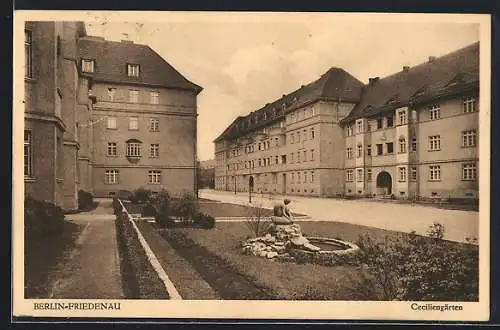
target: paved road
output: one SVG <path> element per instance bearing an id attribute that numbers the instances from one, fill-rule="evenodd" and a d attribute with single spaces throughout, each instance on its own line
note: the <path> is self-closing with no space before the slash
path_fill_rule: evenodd
<path id="1" fill-rule="evenodd" d="M 336 221 L 362 225 L 403 232 L 410 232 L 414 230 L 420 234 L 425 234 L 428 228 L 435 221 L 445 226 L 445 239 L 456 241 L 464 241 L 466 237 L 473 237 L 478 238 L 479 222 L 479 212 L 440 209 L 428 206 L 379 202 L 360 200 L 343 200 L 337 199 L 290 196 L 292 211 L 309 215 L 315 221 Z M 203 198 L 244 205 L 248 205 L 248 193 L 237 193 L 202 189 L 199 196 Z M 271 208 L 276 201 L 267 197 L 252 196 L 253 203 L 262 203 L 263 207 Z M 282 199 L 282 195 L 276 197 Z"/>
<path id="2" fill-rule="evenodd" d="M 119 299 L 123 298 L 114 221 L 115 217 L 112 213 L 111 202 L 107 200 L 101 200 L 98 208 L 90 212 L 71 215 L 67 215 L 66 219 L 82 226 L 83 230 L 76 239 L 76 246 L 71 251 L 67 251 L 66 256 L 51 276 L 54 280 L 50 294 L 50 298 L 68 299 L 72 298 L 81 299 Z"/>

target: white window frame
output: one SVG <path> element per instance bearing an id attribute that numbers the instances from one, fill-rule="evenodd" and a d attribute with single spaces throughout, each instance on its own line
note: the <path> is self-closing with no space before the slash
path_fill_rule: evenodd
<path id="1" fill-rule="evenodd" d="M 116 157 L 117 155 L 117 143 L 115 142 L 108 142 L 107 147 L 107 156 L 110 157 Z"/>
<path id="2" fill-rule="evenodd" d="M 430 106 L 428 110 L 429 112 L 429 119 L 431 120 L 435 120 L 440 119 L 440 105 L 436 104 L 431 106 Z"/>
<path id="3" fill-rule="evenodd" d="M 130 77 L 139 77 L 140 71 L 140 66 L 141 65 L 137 64 L 128 63 L 127 66 L 127 75 Z"/>
<path id="4" fill-rule="evenodd" d="M 148 173 L 148 183 L 151 184 L 161 184 L 161 170 L 149 170 Z"/>
<path id="5" fill-rule="evenodd" d="M 353 171 L 352 169 L 348 169 L 347 171 L 346 169 L 346 181 L 349 182 L 353 182 Z"/>
<path id="6" fill-rule="evenodd" d="M 314 181 L 314 177 L 315 173 L 316 172 L 312 171 L 310 173 L 310 182 L 313 183 Z"/>
<path id="7" fill-rule="evenodd" d="M 129 102 L 132 103 L 138 103 L 139 101 L 139 90 L 135 90 L 131 89 L 129 91 Z"/>
<path id="8" fill-rule="evenodd" d="M 404 108 L 403 110 L 398 110 L 398 115 L 399 125 L 406 125 L 407 123 L 407 112 Z"/>
<path id="9" fill-rule="evenodd" d="M 347 159 L 352 159 L 352 147 L 348 147 L 346 150 L 346 155 Z"/>
<path id="10" fill-rule="evenodd" d="M 363 148 L 362 144 L 358 144 L 357 147 L 357 158 L 361 158 L 363 155 Z"/>
<path id="11" fill-rule="evenodd" d="M 364 181 L 363 170 L 364 169 L 359 168 L 357 169 L 356 170 L 356 181 L 358 182 L 362 182 Z"/>
<path id="12" fill-rule="evenodd" d="M 440 181 L 441 179 L 441 169 L 440 165 L 432 165 L 430 166 L 429 167 L 429 181 Z"/>
<path id="13" fill-rule="evenodd" d="M 31 130 L 24 130 L 24 177 L 29 178 L 33 177 L 33 135 Z"/>
<path id="14" fill-rule="evenodd" d="M 128 129 L 131 130 L 139 130 L 139 117 L 133 116 L 134 117 L 129 117 L 129 122 Z"/>
<path id="15" fill-rule="evenodd" d="M 107 129 L 117 129 L 117 118 L 114 116 L 108 116 L 107 119 Z"/>
<path id="16" fill-rule="evenodd" d="M 358 120 L 356 123 L 356 127 L 357 133 L 363 133 L 363 122 L 362 120 Z"/>
<path id="17" fill-rule="evenodd" d="M 440 135 L 432 135 L 434 136 L 429 136 L 429 150 L 432 151 L 437 151 L 441 150 Z"/>
<path id="18" fill-rule="evenodd" d="M 398 168 L 398 181 L 402 182 L 406 182 L 407 180 L 407 168 L 403 166 Z"/>
<path id="19" fill-rule="evenodd" d="M 316 150 L 312 149 L 310 151 L 310 157 L 311 155 L 310 160 L 313 161 L 315 160 L 314 153 L 315 155 L 314 151 Z"/>
<path id="20" fill-rule="evenodd" d="M 153 132 L 159 132 L 159 119 L 157 118 L 151 118 L 150 121 L 150 131 Z"/>
<path id="21" fill-rule="evenodd" d="M 410 168 L 410 180 L 413 181 L 417 181 L 417 168 L 413 166 L 413 167 Z"/>
<path id="22" fill-rule="evenodd" d="M 462 180 L 465 181 L 473 181 L 477 180 L 477 167 L 475 163 L 464 163 L 466 164 L 462 164 Z"/>
<path id="23" fill-rule="evenodd" d="M 105 184 L 118 184 L 119 182 L 119 170 L 115 169 L 106 169 L 105 172 Z"/>
<path id="24" fill-rule="evenodd" d="M 153 158 L 159 158 L 160 154 L 160 147 L 158 143 L 152 143 L 154 144 L 150 144 L 150 157 Z"/>
<path id="25" fill-rule="evenodd" d="M 153 104 L 159 104 L 159 92 L 155 91 L 151 91 L 150 94 L 150 103 Z"/>
<path id="26" fill-rule="evenodd" d="M 462 147 L 475 147 L 476 145 L 476 130 L 474 129 L 470 129 L 462 131 Z"/>
<path id="27" fill-rule="evenodd" d="M 372 169 L 367 169 L 366 172 L 366 178 L 367 182 L 371 182 L 372 180 Z"/>
<path id="28" fill-rule="evenodd" d="M 95 60 L 91 59 L 82 59 L 81 64 L 82 68 L 82 72 L 87 73 L 93 73 L 95 70 Z"/>
<path id="29" fill-rule="evenodd" d="M 463 113 L 469 113 L 476 112 L 477 110 L 477 102 L 475 97 L 473 96 L 467 96 L 463 98 Z"/>
<path id="30" fill-rule="evenodd" d="M 141 144 L 138 142 L 128 142 L 127 145 L 126 156 L 129 157 L 141 157 Z"/>
<path id="31" fill-rule="evenodd" d="M 398 143 L 399 149 L 399 153 L 406 153 L 407 149 L 406 151 L 406 139 L 405 137 L 401 137 L 400 139 L 399 137 Z"/>

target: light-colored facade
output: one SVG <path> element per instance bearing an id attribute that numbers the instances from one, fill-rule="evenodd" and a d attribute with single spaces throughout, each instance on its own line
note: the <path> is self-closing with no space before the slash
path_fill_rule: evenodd
<path id="1" fill-rule="evenodd" d="M 479 132 L 478 109 L 479 73 L 478 55 L 479 43 L 438 58 L 431 57 L 428 62 L 412 68 L 404 67 L 402 71 L 388 77 L 370 79 L 370 83 L 359 89 L 358 100 L 351 94 L 350 102 L 319 99 L 307 104 L 285 108 L 282 117 L 253 131 L 241 130 L 241 124 L 265 110 L 268 106 L 247 116 L 237 118 L 215 142 L 216 172 L 216 189 L 232 191 L 248 191 L 253 180 L 253 190 L 268 193 L 331 196 L 337 195 L 392 196 L 396 198 L 444 197 L 461 198 L 478 198 L 478 150 Z M 326 89 L 340 90 L 333 84 L 325 84 Z"/>

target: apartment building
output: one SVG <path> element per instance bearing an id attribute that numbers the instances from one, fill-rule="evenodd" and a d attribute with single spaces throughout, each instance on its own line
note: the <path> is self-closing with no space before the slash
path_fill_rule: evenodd
<path id="1" fill-rule="evenodd" d="M 115 42 L 99 37 L 82 37 L 78 42 L 83 76 L 88 77 L 93 81 L 92 92 L 96 99 L 92 112 L 92 188 L 95 196 L 114 196 L 121 190 L 132 190 L 142 187 L 155 191 L 166 189 L 173 195 L 196 194 L 196 176 L 197 96 L 202 89 L 184 77 L 148 46 L 127 41 Z"/>
<path id="2" fill-rule="evenodd" d="M 342 122 L 345 134 L 345 193 L 363 195 L 393 195 L 399 198 L 432 197 L 478 197 L 478 167 L 479 155 L 478 151 L 479 117 L 479 42 L 438 58 L 430 56 L 428 61 L 414 67 L 404 67 L 402 71 L 382 79 L 372 78 L 365 89 L 362 100 Z"/>
<path id="3" fill-rule="evenodd" d="M 238 117 L 215 141 L 216 177 L 216 189 L 232 191 L 260 191 L 270 193 L 331 196 L 336 195 L 377 195 L 403 198 L 444 196 L 449 197 L 477 197 L 478 159 L 477 141 L 478 137 L 479 43 L 469 46 L 438 58 L 430 57 L 428 62 L 412 67 L 404 67 L 402 71 L 381 79 L 372 77 L 366 86 L 342 69 L 333 68 L 317 80 L 246 116 Z"/>
<path id="4" fill-rule="evenodd" d="M 87 116 L 92 106 L 92 99 L 87 90 L 88 80 L 79 76 L 77 39 L 86 34 L 84 24 L 80 22 L 27 22 L 24 31 L 25 66 L 24 155 L 24 169 L 25 193 L 37 199 L 52 201 L 66 209 L 75 209 L 77 205 L 77 196 L 78 186 L 86 182 L 80 182 L 78 163 L 80 138 L 78 127 L 79 116 Z"/>
<path id="5" fill-rule="evenodd" d="M 251 191 L 269 193 L 312 195 L 339 194 L 344 191 L 343 144 L 343 130 L 339 124 L 340 120 L 347 116 L 360 99 L 363 84 L 358 80 L 340 68 L 331 68 L 317 80 L 292 92 L 248 115 L 239 117 L 215 140 L 216 180 L 216 189 L 234 191 Z"/>
<path id="6" fill-rule="evenodd" d="M 68 210 L 76 209 L 78 190 L 83 189 L 97 196 L 111 196 L 122 190 L 132 190 L 143 186 L 153 190 L 166 189 L 173 194 L 196 193 L 196 142 L 197 110 L 196 97 L 203 89 L 185 78 L 149 47 L 128 42 L 111 42 L 99 37 L 87 37 L 84 22 L 47 22 L 26 22 L 25 27 L 25 71 L 24 170 L 25 194 L 37 199 L 51 201 Z"/>

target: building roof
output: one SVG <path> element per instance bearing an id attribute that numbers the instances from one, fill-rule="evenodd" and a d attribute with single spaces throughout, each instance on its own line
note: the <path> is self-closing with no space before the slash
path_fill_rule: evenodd
<path id="1" fill-rule="evenodd" d="M 362 117 L 369 117 L 407 105 L 428 102 L 434 99 L 463 92 L 479 86 L 479 42 L 478 42 L 440 57 L 430 57 L 428 62 L 418 65 L 377 80 L 365 86 L 361 100 L 341 123 L 345 123 Z"/>
<path id="2" fill-rule="evenodd" d="M 187 79 L 152 49 L 146 45 L 136 44 L 130 41 L 124 41 L 118 42 L 105 40 L 104 38 L 100 37 L 87 36 L 79 39 L 78 42 L 80 59 L 95 59 L 95 70 L 93 74 L 84 73 L 82 74 L 92 76 L 95 81 L 101 81 L 128 84 L 139 84 L 170 88 L 175 88 L 189 90 L 193 91 L 197 93 L 201 92 L 202 88 Z M 127 72 L 127 64 L 140 64 L 140 70 L 139 77 L 128 77 Z"/>
<path id="3" fill-rule="evenodd" d="M 356 103 L 360 101 L 361 94 L 363 83 L 351 75 L 341 68 L 332 67 L 318 79 L 288 94 L 284 95 L 280 98 L 245 116 L 238 116 L 214 142 L 217 142 L 223 139 L 232 139 L 268 125 L 283 118 L 285 114 L 293 110 L 320 100 L 332 100 Z"/>

